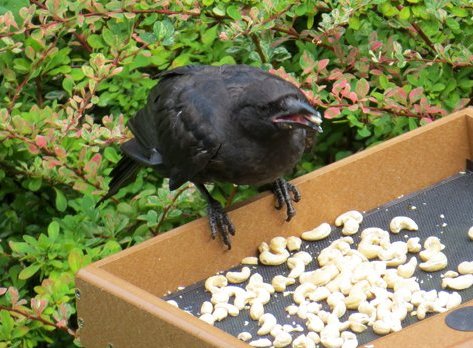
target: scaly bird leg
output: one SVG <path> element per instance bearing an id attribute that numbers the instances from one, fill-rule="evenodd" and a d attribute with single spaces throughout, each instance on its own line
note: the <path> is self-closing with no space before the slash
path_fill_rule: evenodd
<path id="1" fill-rule="evenodd" d="M 212 239 L 216 239 L 215 238 L 218 232 L 221 235 L 224 243 L 231 250 L 231 242 L 230 235 L 235 236 L 235 229 L 231 221 L 227 215 L 224 211 L 220 203 L 213 198 L 203 184 L 194 184 L 202 194 L 207 202 L 208 216 L 211 232 Z"/>
<path id="2" fill-rule="evenodd" d="M 288 182 L 281 178 L 278 178 L 272 185 L 272 190 L 277 200 L 276 209 L 281 209 L 284 204 L 287 208 L 287 217 L 286 221 L 290 221 L 295 215 L 296 211 L 294 207 L 292 201 L 297 202 L 301 199 L 301 195 L 297 188 L 292 184 Z M 292 197 L 290 196 L 292 192 Z"/>

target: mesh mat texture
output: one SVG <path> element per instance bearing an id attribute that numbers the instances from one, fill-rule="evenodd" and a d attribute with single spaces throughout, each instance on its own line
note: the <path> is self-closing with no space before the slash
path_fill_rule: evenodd
<path id="1" fill-rule="evenodd" d="M 401 197 L 371 211 L 364 213 L 364 219 L 360 227 L 360 231 L 368 227 L 379 227 L 389 231 L 389 221 L 396 216 L 409 216 L 418 224 L 419 230 L 414 232 L 408 231 L 402 231 L 398 234 L 390 234 L 391 242 L 398 241 L 405 241 L 411 237 L 420 237 L 422 243 L 428 236 L 438 236 L 446 247 L 443 251 L 447 256 L 449 264 L 445 270 L 431 273 L 427 273 L 417 269 L 414 275 L 419 280 L 421 289 L 426 290 L 436 289 L 442 290 L 440 285 L 441 281 L 440 275 L 448 269 L 455 270 L 458 264 L 463 261 L 473 261 L 473 242 L 468 239 L 467 230 L 473 225 L 473 171 L 457 174 L 433 186 L 410 195 Z M 198 316 L 202 302 L 210 300 L 210 294 L 204 290 L 204 280 L 164 297 L 168 300 L 175 300 L 180 308 L 188 311 Z M 292 295 L 286 296 L 280 293 L 276 293 L 265 307 L 265 312 L 269 312 L 276 316 L 279 324 L 301 325 L 305 329 L 305 320 L 300 319 L 297 315 L 289 316 L 284 308 L 293 303 Z M 247 331 L 251 333 L 254 339 L 260 338 L 256 333 L 258 327 L 257 322 L 250 319 L 248 311 L 244 310 L 236 317 L 228 317 L 221 321 L 215 323 L 215 326 L 235 336 L 242 331 Z M 340 228 L 333 227 L 331 235 L 324 240 L 316 242 L 303 242 L 301 250 L 309 252 L 314 258 L 332 242 L 342 236 Z M 290 271 L 286 264 L 279 266 L 250 266 L 252 273 L 258 272 L 262 275 L 265 282 L 270 283 L 274 276 L 280 274 L 287 275 Z M 357 336 L 360 345 L 379 338 L 370 328 Z M 473 299 L 473 286 L 467 290 L 459 291 L 464 302 Z M 415 323 L 418 319 L 409 315 L 403 322 L 403 327 Z M 306 271 L 314 270 L 317 266 L 315 261 L 307 266 Z M 354 249 L 360 240 L 359 233 L 353 236 L 355 243 Z M 349 310 L 340 320 L 346 320 L 349 314 L 354 312 Z M 297 283 L 288 287 L 287 291 L 295 290 Z M 416 256 L 421 263 L 418 254 L 407 255 L 409 260 L 411 256 Z M 243 267 L 238 266 L 231 269 L 238 271 Z M 294 338 L 302 333 L 292 332 Z M 322 309 L 329 310 L 325 302 Z M 246 282 L 238 285 L 242 287 L 246 286 Z"/>

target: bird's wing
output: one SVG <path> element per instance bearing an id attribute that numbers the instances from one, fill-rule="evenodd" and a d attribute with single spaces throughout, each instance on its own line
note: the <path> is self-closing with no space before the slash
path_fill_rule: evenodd
<path id="1" fill-rule="evenodd" d="M 212 157 L 217 153 L 221 143 L 220 136 L 216 130 L 221 119 L 227 97 L 220 94 L 226 93 L 224 88 L 217 88 L 218 80 L 201 73 L 204 67 L 186 67 L 172 70 L 161 75 L 162 78 L 158 84 L 151 92 L 146 107 L 138 112 L 136 116 L 129 121 L 129 126 L 141 147 L 149 150 L 148 158 L 153 150 L 157 152 L 162 156 L 163 167 L 161 171 L 170 178 L 170 188 L 175 189 L 187 181 L 191 180 L 198 173 L 204 169 Z"/>

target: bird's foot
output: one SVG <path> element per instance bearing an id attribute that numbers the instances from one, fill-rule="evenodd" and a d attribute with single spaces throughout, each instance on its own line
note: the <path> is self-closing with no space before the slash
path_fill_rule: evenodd
<path id="1" fill-rule="evenodd" d="M 301 199 L 301 195 L 298 189 L 292 184 L 288 182 L 281 178 L 278 178 L 273 184 L 272 190 L 277 200 L 276 209 L 281 209 L 285 205 L 287 209 L 287 217 L 286 221 L 290 221 L 295 215 L 296 211 L 293 205 L 292 201 L 297 202 Z"/>
<path id="2" fill-rule="evenodd" d="M 222 207 L 218 202 L 214 201 L 208 203 L 208 216 L 211 232 L 212 239 L 215 239 L 218 232 L 222 237 L 224 244 L 231 250 L 231 242 L 230 235 L 235 236 L 235 230 L 234 226 Z"/>

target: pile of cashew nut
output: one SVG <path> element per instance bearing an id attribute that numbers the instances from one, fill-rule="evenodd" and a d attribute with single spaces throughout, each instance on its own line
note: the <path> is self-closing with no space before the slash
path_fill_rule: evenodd
<path id="1" fill-rule="evenodd" d="M 364 215 L 356 211 L 349 211 L 336 218 L 335 225 L 342 228 L 342 237 L 334 241 L 314 258 L 311 254 L 301 250 L 302 240 L 317 241 L 327 238 L 333 230 L 328 223 L 323 223 L 312 230 L 302 233 L 300 237 L 275 237 L 268 243 L 264 242 L 259 245 L 259 257 L 247 257 L 242 260 L 243 266 L 239 272 L 232 271 L 210 277 L 205 282 L 205 288 L 211 295 L 210 300 L 203 303 L 200 310 L 200 319 L 212 325 L 230 316 L 237 316 L 242 311 L 248 311 L 250 318 L 258 323 L 257 337 L 253 337 L 249 332 L 243 331 L 236 337 L 254 347 L 277 347 L 314 348 L 318 345 L 329 348 L 354 348 L 358 346 L 357 334 L 371 328 L 376 334 L 384 335 L 401 330 L 403 320 L 409 316 L 415 316 L 421 321 L 429 313 L 444 312 L 462 303 L 461 295 L 455 291 L 423 290 L 414 274 L 418 268 L 426 272 L 433 272 L 445 269 L 448 264 L 447 256 L 441 251 L 445 248 L 438 237 L 431 236 L 421 243 L 420 237 L 411 237 L 404 241 L 391 242 L 389 232 L 378 227 L 364 228 L 360 234 L 361 240 L 356 247 L 352 235 L 359 232 Z M 441 283 L 442 289 L 463 290 L 473 286 L 473 261 L 460 263 L 455 271 L 447 271 L 442 276 Z M 288 318 L 296 316 L 305 321 L 305 327 L 280 323 L 272 313 L 267 312 L 265 307 L 277 293 L 292 296 L 293 303 L 285 308 Z M 249 267 L 259 264 L 274 266 L 286 264 L 289 269 L 288 275 L 275 275 L 270 282 L 265 282 L 262 276 Z M 419 227 L 411 218 L 399 216 L 392 219 L 389 225 L 390 232 L 396 234 L 403 230 L 416 231 Z M 330 310 L 321 309 L 324 301 Z M 420 264 L 415 254 L 419 254 Z M 293 338 L 294 331 L 299 333 Z"/>

